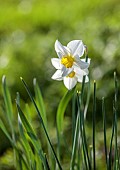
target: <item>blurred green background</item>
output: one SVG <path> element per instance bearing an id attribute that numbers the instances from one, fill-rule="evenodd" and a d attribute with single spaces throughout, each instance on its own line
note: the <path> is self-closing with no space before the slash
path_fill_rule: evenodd
<path id="1" fill-rule="evenodd" d="M 61 43 L 65 45 L 70 41 L 76 39 L 82 39 L 85 45 L 87 45 L 89 53 L 89 58 L 91 58 L 90 72 L 91 82 L 91 89 L 94 78 L 97 82 L 97 95 L 98 107 L 97 105 L 98 120 L 101 116 L 101 99 L 103 96 L 107 98 L 108 114 L 112 115 L 112 101 L 114 93 L 114 87 L 113 74 L 116 70 L 118 78 L 120 74 L 120 1 L 118 0 L 78 0 L 4 0 L 0 0 L 0 80 L 5 73 L 8 85 L 11 91 L 13 103 L 16 96 L 16 92 L 19 91 L 22 99 L 29 103 L 28 97 L 19 78 L 21 75 L 33 90 L 32 84 L 33 78 L 36 77 L 42 92 L 44 99 L 47 112 L 48 119 L 52 127 L 55 125 L 55 113 L 58 104 L 66 89 L 63 84 L 64 83 L 51 80 L 51 77 L 55 71 L 55 70 L 51 64 L 51 57 L 57 57 L 54 48 L 55 39 L 58 39 Z M 3 135 L 3 140 L 0 141 L 1 146 L 0 153 L 3 155 L 5 146 L 9 146 L 9 142 L 5 140 Z M 2 93 L 0 82 L 0 112 L 2 113 L 4 109 Z M 92 107 L 91 105 L 88 117 L 90 119 Z M 111 116 L 107 116 L 110 122 Z M 92 104 L 92 98 L 90 102 Z M 4 118 L 4 116 L 0 116 Z"/>

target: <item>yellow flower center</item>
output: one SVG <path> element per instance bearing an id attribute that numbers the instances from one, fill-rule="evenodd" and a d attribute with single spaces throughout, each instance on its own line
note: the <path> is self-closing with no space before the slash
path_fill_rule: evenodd
<path id="1" fill-rule="evenodd" d="M 75 72 L 73 70 L 68 76 L 68 77 L 73 78 L 75 76 Z"/>
<path id="2" fill-rule="evenodd" d="M 71 56 L 64 56 L 63 58 L 62 56 L 61 63 L 62 64 L 67 68 L 71 68 L 73 66 L 74 58 Z"/>

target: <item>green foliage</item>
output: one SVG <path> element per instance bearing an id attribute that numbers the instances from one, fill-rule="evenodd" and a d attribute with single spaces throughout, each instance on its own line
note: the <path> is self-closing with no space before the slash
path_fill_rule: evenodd
<path id="1" fill-rule="evenodd" d="M 20 76 L 24 77 L 29 84 L 32 93 L 35 93 L 35 100 L 46 128 L 50 135 L 51 141 L 54 145 L 54 149 L 58 148 L 57 143 L 55 126 L 56 118 L 56 112 L 59 101 L 65 93 L 65 89 L 61 83 L 51 81 L 51 77 L 54 71 L 50 62 L 51 57 L 56 57 L 53 46 L 56 39 L 58 39 L 66 45 L 71 39 L 82 39 L 85 44 L 89 47 L 88 49 L 91 60 L 90 76 L 91 80 L 95 79 L 97 83 L 97 87 L 96 100 L 97 104 L 96 111 L 97 114 L 96 119 L 96 126 L 99 126 L 104 108 L 105 106 L 105 113 L 104 117 L 106 122 L 106 127 L 104 121 L 104 144 L 105 142 L 107 146 L 106 152 L 109 153 L 108 148 L 108 141 L 114 142 L 111 137 L 111 129 L 106 132 L 105 130 L 107 127 L 111 127 L 111 121 L 114 117 L 116 121 L 118 114 L 119 101 L 116 107 L 116 99 L 115 99 L 113 108 L 111 103 L 114 94 L 113 73 L 116 70 L 118 77 L 120 76 L 120 65 L 119 58 L 120 50 L 119 46 L 120 42 L 120 16 L 120 5 L 119 0 L 101 0 L 93 1 L 86 0 L 82 1 L 76 0 L 63 1 L 49 0 L 7 0 L 3 1 L 1 0 L 0 5 L 0 80 L 5 73 L 8 80 L 8 84 L 12 95 L 9 94 L 9 90 L 6 86 L 5 77 L 3 77 L 3 84 L 0 84 L 0 116 L 3 121 L 0 120 L 0 127 L 7 137 L 7 139 L 3 139 L 0 131 L 0 135 L 3 140 L 0 141 L 0 146 L 2 149 L 4 144 L 6 149 L 11 145 L 17 149 L 19 146 L 20 152 L 16 149 L 15 150 L 16 157 L 20 160 L 20 166 L 26 167 L 26 162 L 34 169 L 42 166 L 39 156 L 35 149 L 34 154 L 33 152 L 30 138 L 26 132 L 21 120 L 17 120 L 16 108 L 14 100 L 16 97 L 16 91 L 20 91 L 21 99 L 20 106 L 30 124 L 32 123 L 32 127 L 36 129 L 36 134 L 41 140 L 40 145 L 43 147 L 49 161 L 50 167 L 55 168 L 55 160 L 51 155 L 50 146 L 47 141 L 37 117 L 34 107 L 29 100 L 24 88 L 19 81 Z M 70 156 L 66 158 L 61 151 L 58 155 L 59 158 L 63 157 L 65 170 L 71 157 L 70 152 L 71 154 L 70 145 L 74 144 L 74 132 L 77 138 L 78 134 L 77 130 L 79 125 L 76 125 L 76 101 L 74 101 L 74 105 L 72 113 L 72 121 L 71 118 L 71 108 L 70 104 L 65 106 L 66 113 L 63 120 L 64 110 L 61 115 L 59 114 L 61 122 L 60 129 L 64 128 L 64 132 L 62 137 L 66 136 L 68 145 L 66 145 L 63 137 L 61 141 L 60 148 L 66 149 Z M 89 108 L 89 114 L 87 114 L 86 134 L 91 134 L 91 128 L 88 128 L 91 123 L 91 119 L 93 108 L 92 98 L 89 94 L 93 94 L 93 87 L 90 93 L 90 88 L 91 87 L 86 87 L 89 92 L 84 98 L 87 96 L 86 106 L 83 113 L 87 113 Z M 13 168 L 13 161 L 7 161 L 9 160 L 13 160 L 13 152 L 10 150 L 2 150 L 6 157 L 3 156 L 3 162 L 7 162 Z M 97 140 L 101 142 L 102 138 L 100 132 L 96 134 Z M 34 83 L 34 89 L 31 82 L 35 76 L 39 84 Z M 113 124 L 113 135 L 116 135 L 118 129 Z M 26 158 L 21 160 L 21 153 L 26 153 Z M 101 99 L 104 95 L 105 98 L 102 104 L 103 108 L 101 112 Z M 119 153 L 114 152 L 116 162 Z M 68 129 L 72 123 L 72 127 L 71 134 Z M 72 151 L 76 161 L 76 151 Z M 77 141 L 75 141 L 75 148 L 72 146 L 77 151 Z M 27 103 L 27 110 L 25 107 L 23 100 Z M 118 102 L 120 99 L 115 89 Z M 18 139 L 18 135 L 22 136 L 20 142 Z M 111 149 L 110 156 L 113 155 L 113 149 Z M 100 148 L 101 156 L 103 153 L 102 148 Z M 38 84 L 40 86 L 41 92 L 39 91 Z M 42 94 L 44 98 L 44 103 L 41 95 Z M 88 137 L 88 144 L 91 144 Z M 40 164 L 35 164 L 37 160 Z M 69 137 L 72 133 L 72 139 Z M 101 169 L 105 168 L 101 165 Z M 4 99 L 4 104 L 3 102 L 2 95 Z M 8 139 L 10 143 L 8 146 Z M 76 134 L 75 131 L 75 125 L 76 127 Z M 99 145 L 96 147 L 99 149 Z M 31 160 L 35 160 L 32 163 Z M 113 110 L 115 114 L 113 115 Z"/>
<path id="2" fill-rule="evenodd" d="M 35 128 L 29 117 L 28 114 L 25 115 L 22 110 L 20 104 L 21 99 L 19 93 L 17 93 L 16 102 L 17 109 L 18 113 L 18 118 L 17 122 L 18 126 L 18 131 L 19 132 L 15 131 L 14 122 L 14 117 L 10 118 L 10 112 L 13 116 L 13 111 L 9 112 L 14 109 L 12 109 L 11 96 L 8 89 L 5 76 L 3 76 L 2 82 L 3 88 L 3 92 L 6 110 L 6 118 L 9 119 L 9 125 L 11 129 L 11 132 L 9 132 L 4 123 L 4 121 L 0 120 L 0 127 L 10 142 L 13 149 L 14 159 L 14 165 L 15 169 L 22 170 L 36 170 L 43 169 L 48 170 L 57 168 L 61 170 L 64 169 L 68 169 L 73 170 L 78 169 L 89 169 L 87 170 L 96 169 L 100 169 L 104 167 L 104 169 L 111 170 L 114 166 L 114 169 L 120 169 L 119 145 L 118 144 L 118 96 L 118 83 L 116 73 L 114 75 L 115 89 L 115 93 L 113 103 L 113 120 L 111 132 L 108 138 L 106 123 L 107 119 L 106 117 L 105 100 L 103 97 L 102 102 L 102 109 L 101 109 L 103 116 L 103 130 L 102 130 L 104 154 L 105 158 L 105 163 L 98 157 L 97 151 L 99 153 L 98 143 L 96 131 L 96 109 L 97 105 L 96 98 L 96 82 L 94 82 L 93 106 L 92 127 L 92 136 L 88 133 L 87 124 L 84 113 L 85 113 L 84 109 L 86 109 L 86 104 L 84 107 L 84 104 L 88 98 L 84 99 L 85 93 L 85 88 L 88 84 L 85 84 L 85 77 L 84 77 L 80 94 L 79 90 L 76 94 L 76 89 L 67 92 L 62 98 L 58 107 L 57 115 L 57 147 L 53 146 L 53 144 L 49 135 L 49 131 L 44 124 L 49 125 L 46 118 L 46 114 L 44 106 L 44 102 L 42 97 L 41 92 L 34 79 L 35 100 L 26 82 L 21 77 L 21 80 L 31 100 L 34 107 L 37 112 L 39 120 L 39 127 L 43 129 L 48 144 L 43 150 L 43 145 L 41 140 L 38 136 L 36 132 Z M 65 138 L 65 128 L 63 128 L 64 122 L 65 121 L 64 116 L 65 111 L 69 102 L 73 96 L 73 94 L 77 96 L 73 98 L 77 108 L 74 107 L 75 121 L 72 125 L 73 131 L 73 135 L 72 142 L 68 145 Z M 63 156 L 68 148 L 71 152 L 65 156 L 61 157 L 63 153 Z M 52 160 L 54 154 L 54 165 L 55 166 L 51 165 Z M 67 157 L 67 166 L 64 164 Z M 92 145 L 91 149 L 89 151 L 89 145 Z M 103 166 L 100 165 L 100 161 L 102 161 Z M 112 159 L 113 155 L 114 151 L 114 160 Z M 61 149 L 65 146 L 65 150 Z M 50 148 L 52 152 L 48 152 Z M 37 105 L 37 104 L 39 104 L 40 110 Z M 43 113 L 41 115 L 40 109 Z M 18 133 L 16 139 L 16 132 Z M 56 153 L 57 148 L 59 152 Z"/>
<path id="3" fill-rule="evenodd" d="M 58 134 L 62 134 L 63 132 L 64 127 L 63 126 L 64 122 L 64 118 L 65 110 L 68 104 L 68 103 L 72 97 L 74 92 L 74 89 L 70 90 L 72 91 L 67 91 L 66 93 L 61 100 L 58 107 L 56 120 L 57 122 L 57 126 Z"/>

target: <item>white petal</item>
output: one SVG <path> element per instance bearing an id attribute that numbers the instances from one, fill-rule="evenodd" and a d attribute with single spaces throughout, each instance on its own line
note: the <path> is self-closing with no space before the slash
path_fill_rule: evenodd
<path id="1" fill-rule="evenodd" d="M 75 60 L 74 65 L 76 65 L 82 69 L 87 69 L 89 67 L 89 63 L 82 61 L 78 56 L 78 55 L 74 57 Z"/>
<path id="2" fill-rule="evenodd" d="M 59 80 L 59 81 L 63 79 L 62 77 L 62 73 L 61 70 L 57 70 L 51 78 L 55 80 Z"/>
<path id="3" fill-rule="evenodd" d="M 61 69 L 61 61 L 60 63 L 61 60 L 57 58 L 52 58 L 51 61 L 53 66 L 57 69 Z"/>
<path id="4" fill-rule="evenodd" d="M 58 53 L 56 54 L 61 53 L 62 55 L 63 56 L 68 55 L 68 52 L 64 46 L 57 40 L 56 39 L 55 46 L 55 51 Z"/>
<path id="5" fill-rule="evenodd" d="M 63 67 L 62 70 L 63 74 L 62 72 L 62 77 L 64 77 L 71 73 L 73 70 L 73 68 L 69 68 Z"/>
<path id="6" fill-rule="evenodd" d="M 78 78 L 78 82 L 82 83 L 83 79 L 83 76 L 81 76 Z M 89 82 L 89 77 L 87 76 L 85 76 L 85 83 Z"/>
<path id="7" fill-rule="evenodd" d="M 74 71 L 76 74 L 76 75 L 80 76 L 78 75 L 85 76 L 83 75 L 88 75 L 89 73 L 88 69 L 85 69 L 83 70 L 78 67 L 74 67 Z"/>
<path id="8" fill-rule="evenodd" d="M 73 56 L 78 55 L 80 58 L 84 53 L 85 48 L 83 43 L 82 40 L 72 40 L 74 41 L 70 41 L 67 45 L 68 48 L 70 49 Z"/>
<path id="9" fill-rule="evenodd" d="M 64 55 L 60 52 L 57 52 L 58 57 L 61 59 L 63 56 Z"/>
<path id="10" fill-rule="evenodd" d="M 70 90 L 75 86 L 77 82 L 77 78 L 75 77 L 72 78 L 68 77 L 64 77 L 63 82 L 64 80 L 64 84 L 68 90 Z"/>
<path id="11" fill-rule="evenodd" d="M 91 64 L 90 63 L 91 59 L 89 58 L 88 57 L 87 63 Z M 84 62 L 86 62 L 86 59 L 80 59 Z"/>
<path id="12" fill-rule="evenodd" d="M 71 51 L 68 47 L 64 46 L 64 47 L 69 55 L 70 53 L 71 55 Z"/>
<path id="13" fill-rule="evenodd" d="M 87 76 L 85 76 L 85 83 L 89 82 L 89 77 Z"/>
<path id="14" fill-rule="evenodd" d="M 84 75 L 88 75 L 89 74 L 89 70 L 88 69 L 84 69 L 84 71 L 83 69 Z"/>

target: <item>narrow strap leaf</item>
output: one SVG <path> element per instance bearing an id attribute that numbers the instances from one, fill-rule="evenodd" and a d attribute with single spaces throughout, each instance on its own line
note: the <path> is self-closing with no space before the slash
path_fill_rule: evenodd
<path id="1" fill-rule="evenodd" d="M 102 108 L 103 120 L 103 124 L 104 138 L 104 144 L 105 156 L 107 168 L 108 170 L 108 159 L 107 154 L 108 156 L 107 149 L 107 143 L 106 130 L 106 117 L 105 104 L 105 100 L 103 96 L 102 101 Z"/>
<path id="2" fill-rule="evenodd" d="M 58 107 L 57 114 L 57 119 L 56 117 L 57 121 L 57 128 L 59 135 L 63 132 L 64 116 L 65 110 L 68 104 L 68 103 L 72 97 L 74 92 L 74 89 L 70 90 L 72 91 L 67 91 L 66 93 L 61 100 Z"/>
<path id="3" fill-rule="evenodd" d="M 36 150 L 44 164 L 45 168 L 46 166 L 46 164 L 43 152 L 42 152 L 40 144 L 38 139 L 33 129 L 29 123 L 27 119 L 23 113 L 18 103 L 16 103 L 17 105 L 18 113 L 25 128 L 27 132 L 27 133 L 29 136 L 31 140 L 31 141 L 33 144 Z"/>
<path id="4" fill-rule="evenodd" d="M 58 165 L 59 169 L 62 170 L 62 168 L 56 154 L 53 147 L 50 139 L 47 131 L 45 126 L 40 112 L 35 101 L 29 88 L 25 81 L 24 81 L 22 77 L 21 80 L 22 81 L 27 92 L 30 98 L 33 103 L 36 110 L 38 114 L 39 120 L 42 126 L 48 141 L 52 150 L 54 156 Z"/>
<path id="5" fill-rule="evenodd" d="M 38 103 L 39 109 L 43 120 L 46 127 L 47 127 L 47 121 L 45 108 L 42 95 L 39 87 L 38 86 L 36 79 L 34 77 L 33 82 L 34 88 L 36 100 Z"/>
<path id="6" fill-rule="evenodd" d="M 96 170 L 96 157 L 95 144 L 95 124 L 96 120 L 95 122 L 96 116 L 96 81 L 94 81 L 94 90 L 93 103 L 93 114 L 92 118 L 93 130 L 93 169 Z"/>

